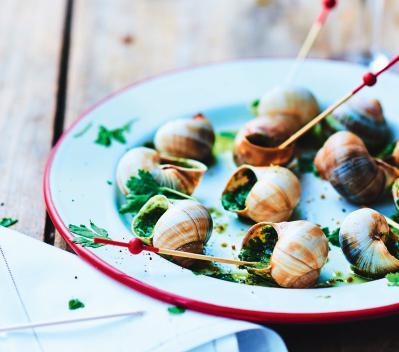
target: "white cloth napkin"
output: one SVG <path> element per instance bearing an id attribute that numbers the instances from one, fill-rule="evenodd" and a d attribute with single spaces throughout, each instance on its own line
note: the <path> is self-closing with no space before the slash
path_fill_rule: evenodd
<path id="1" fill-rule="evenodd" d="M 118 318 L 35 329 L 36 339 L 32 330 L 0 334 L 0 351 L 60 352 L 145 351 L 193 351 L 197 352 L 246 351 L 287 351 L 284 343 L 280 336 L 272 330 L 252 323 L 215 317 L 189 311 L 176 316 L 168 312 L 168 305 L 138 293 L 112 280 L 90 266 L 76 256 L 9 229 L 0 226 L 0 245 L 14 277 L 15 281 L 32 322 L 51 320 L 58 320 L 136 310 L 146 310 L 144 316 Z M 29 322 L 21 305 L 4 261 L 0 252 L 0 327 Z M 84 308 L 70 311 L 67 304 L 71 298 L 77 298 L 85 304 Z"/>

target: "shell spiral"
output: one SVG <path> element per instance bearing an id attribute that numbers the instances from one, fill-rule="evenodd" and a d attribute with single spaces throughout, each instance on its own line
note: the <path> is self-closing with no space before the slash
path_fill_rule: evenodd
<path id="1" fill-rule="evenodd" d="M 383 215 L 374 210 L 367 208 L 362 208 L 351 213 L 345 218 L 341 226 L 339 235 L 340 245 L 345 256 L 352 265 L 355 271 L 364 276 L 371 277 L 381 277 L 390 272 L 399 270 L 399 260 L 391 254 L 388 248 L 388 244 L 393 240 L 390 236 L 390 229 L 386 220 Z"/>
<path id="2" fill-rule="evenodd" d="M 201 114 L 197 114 L 191 119 L 179 119 L 168 122 L 159 128 L 155 136 L 154 142 L 156 149 L 163 153 L 177 157 L 187 158 L 204 161 L 211 157 L 212 149 L 215 139 L 213 128 L 209 121 Z"/>
<path id="3" fill-rule="evenodd" d="M 335 189 L 344 197 L 350 201 L 357 204 L 368 204 L 378 199 L 385 189 L 387 181 L 387 175 L 383 167 L 370 156 L 362 140 L 351 132 L 343 131 L 334 134 L 328 139 L 316 155 L 315 164 L 317 170 L 322 178 L 328 180 Z"/>

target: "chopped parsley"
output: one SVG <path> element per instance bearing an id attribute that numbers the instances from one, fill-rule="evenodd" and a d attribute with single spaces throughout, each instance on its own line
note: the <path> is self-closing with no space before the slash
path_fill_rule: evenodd
<path id="1" fill-rule="evenodd" d="M 255 99 L 257 100 L 252 101 L 250 104 L 249 108 L 252 114 L 257 115 L 258 111 L 258 108 L 260 104 L 260 99 Z"/>
<path id="2" fill-rule="evenodd" d="M 278 236 L 276 230 L 270 225 L 266 225 L 261 229 L 256 237 L 255 236 L 248 240 L 241 250 L 238 256 L 240 260 L 246 261 L 250 261 L 259 262 L 264 264 L 268 264 L 274 248 L 278 240 Z"/>
<path id="3" fill-rule="evenodd" d="M 159 219 L 167 210 L 168 206 L 165 202 L 159 201 L 152 199 L 152 201 L 146 204 L 147 205 L 143 208 L 141 210 L 134 220 L 132 226 L 137 236 L 141 237 L 146 237 L 148 238 L 152 236 L 153 230 L 156 224 Z"/>
<path id="4" fill-rule="evenodd" d="M 189 199 L 193 199 L 193 197 L 168 187 L 161 186 L 153 177 L 149 171 L 139 170 L 138 172 L 138 176 L 134 176 L 129 179 L 126 185 L 130 192 L 126 196 L 126 203 L 120 207 L 119 212 L 123 214 L 130 213 L 137 213 L 148 200 L 155 195 L 164 195 L 171 198 L 178 199 L 186 198 Z"/>
<path id="5" fill-rule="evenodd" d="M 168 307 L 167 309 L 170 314 L 179 315 L 185 313 L 186 309 L 182 307 L 178 306 L 174 306 L 172 307 Z"/>
<path id="6" fill-rule="evenodd" d="M 19 221 L 17 220 L 12 218 L 6 217 L 2 217 L 4 218 L 0 218 L 0 226 L 7 227 L 9 227 L 17 223 Z"/>
<path id="7" fill-rule="evenodd" d="M 223 193 L 222 198 L 222 204 L 225 209 L 231 211 L 241 210 L 245 209 L 245 203 L 248 195 L 250 191 L 253 187 L 257 180 L 256 176 L 252 171 L 248 169 L 240 173 L 235 176 L 237 181 L 233 180 L 236 184 L 229 190 Z"/>
<path id="8" fill-rule="evenodd" d="M 385 276 L 388 281 L 388 286 L 399 286 L 399 273 L 390 273 Z"/>
<path id="9" fill-rule="evenodd" d="M 70 310 L 74 310 L 82 308 L 86 307 L 85 306 L 85 304 L 78 299 L 74 298 L 76 299 L 73 299 L 69 300 L 68 305 L 68 306 Z"/>
<path id="10" fill-rule="evenodd" d="M 108 180 L 106 181 L 108 185 L 112 185 L 114 183 L 112 181 Z"/>
<path id="11" fill-rule="evenodd" d="M 99 130 L 98 133 L 97 138 L 94 143 L 107 147 L 111 146 L 112 142 L 113 141 L 120 142 L 118 143 L 125 144 L 126 142 L 125 133 L 130 131 L 131 125 L 137 120 L 131 120 L 120 128 L 116 128 L 111 130 L 102 125 L 99 126 Z"/>
<path id="12" fill-rule="evenodd" d="M 109 238 L 108 232 L 104 229 L 97 226 L 90 220 L 90 225 L 91 229 L 83 225 L 78 226 L 70 224 L 68 227 L 70 232 L 76 235 L 72 241 L 77 244 L 80 244 L 85 247 L 97 248 L 103 246 L 103 244 L 95 243 L 93 242 L 93 238 L 98 237 L 105 238 Z"/>
<path id="13" fill-rule="evenodd" d="M 332 245 L 340 247 L 339 238 L 339 234 L 340 228 L 336 228 L 336 229 L 331 231 L 328 227 L 323 227 L 322 230 L 326 236 L 328 240 Z"/>
<path id="14" fill-rule="evenodd" d="M 314 159 L 313 157 L 309 157 L 301 156 L 303 157 L 298 157 L 298 168 L 301 173 L 312 173 L 316 176 L 318 176 L 318 173 L 316 168 L 314 164 Z"/>
<path id="15" fill-rule="evenodd" d="M 396 145 L 396 142 L 392 142 L 388 144 L 387 144 L 384 148 L 377 156 L 377 158 L 382 159 L 384 159 L 389 157 L 392 155 Z"/>

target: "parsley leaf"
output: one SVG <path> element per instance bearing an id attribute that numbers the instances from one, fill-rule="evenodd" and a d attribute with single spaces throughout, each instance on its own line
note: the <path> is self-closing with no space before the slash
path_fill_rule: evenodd
<path id="1" fill-rule="evenodd" d="M 339 234 L 340 228 L 336 228 L 336 229 L 332 231 L 327 227 L 323 227 L 322 230 L 326 236 L 328 240 L 332 245 L 340 247 L 339 238 Z"/>
<path id="2" fill-rule="evenodd" d="M 85 306 L 85 304 L 78 299 L 74 298 L 76 299 L 73 299 L 69 300 L 68 305 L 69 309 L 71 310 L 75 310 L 80 308 L 84 308 Z"/>
<path id="3" fill-rule="evenodd" d="M 390 273 L 386 275 L 386 279 L 388 280 L 388 286 L 399 286 L 399 273 Z"/>
<path id="4" fill-rule="evenodd" d="M 259 111 L 257 111 L 260 104 L 260 99 L 255 99 L 257 100 L 252 101 L 250 104 L 249 108 L 250 112 L 256 116 L 258 112 Z"/>
<path id="5" fill-rule="evenodd" d="M 9 227 L 17 223 L 18 221 L 18 220 L 6 217 L 2 218 L 0 218 L 0 226 L 7 227 Z"/>
<path id="6" fill-rule="evenodd" d="M 126 196 L 126 203 L 120 207 L 119 212 L 123 214 L 130 213 L 137 213 L 146 202 L 152 197 L 156 195 L 164 195 L 171 198 L 178 199 L 186 198 L 189 199 L 194 199 L 193 197 L 168 187 L 161 186 L 153 177 L 149 171 L 143 170 L 138 170 L 138 176 L 134 176 L 129 179 L 126 185 L 130 192 Z"/>
<path id="7" fill-rule="evenodd" d="M 167 309 L 169 313 L 174 314 L 181 314 L 185 313 L 186 309 L 182 307 L 176 306 L 172 306 L 174 307 L 168 307 L 168 309 Z"/>
<path id="8" fill-rule="evenodd" d="M 377 155 L 377 158 L 382 159 L 384 159 L 391 156 L 395 148 L 396 144 L 396 142 L 392 142 L 388 144 L 387 144 L 383 150 Z"/>
<path id="9" fill-rule="evenodd" d="M 102 125 L 99 126 L 99 130 L 98 133 L 97 138 L 94 143 L 107 147 L 111 146 L 112 142 L 113 141 L 120 142 L 118 143 L 125 144 L 126 142 L 125 133 L 130 131 L 131 125 L 137 120 L 132 120 L 119 128 L 113 129 L 109 129 Z"/>
<path id="10" fill-rule="evenodd" d="M 94 237 L 109 238 L 109 234 L 105 229 L 101 228 L 96 225 L 90 220 L 90 225 L 91 229 L 83 225 L 78 226 L 71 224 L 68 227 L 70 232 L 76 235 L 72 241 L 77 244 L 80 244 L 85 247 L 97 248 L 103 246 L 103 244 L 96 243 L 92 242 Z"/>

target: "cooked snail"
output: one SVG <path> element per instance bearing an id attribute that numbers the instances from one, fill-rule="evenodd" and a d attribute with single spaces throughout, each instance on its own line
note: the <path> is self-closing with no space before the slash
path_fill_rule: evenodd
<path id="1" fill-rule="evenodd" d="M 179 119 L 168 122 L 159 128 L 155 136 L 154 142 L 156 149 L 163 153 L 177 157 L 187 158 L 204 161 L 211 157 L 212 149 L 215 139 L 213 128 L 209 121 L 201 114 L 197 114 L 191 119 Z"/>
<path id="2" fill-rule="evenodd" d="M 222 195 L 222 204 L 225 209 L 236 213 L 240 216 L 252 219 L 254 222 L 265 221 L 278 222 L 288 220 L 299 201 L 300 197 L 300 184 L 298 178 L 289 170 L 285 168 L 277 166 L 265 167 L 256 167 L 248 165 L 243 165 L 236 170 L 227 183 Z"/>
<path id="3" fill-rule="evenodd" d="M 287 163 L 292 157 L 294 149 L 293 145 L 283 149 L 276 148 L 277 146 L 317 115 L 319 111 L 318 103 L 310 91 L 304 88 L 294 87 L 278 87 L 265 95 L 261 100 L 257 111 L 259 117 L 249 122 L 241 129 L 237 135 L 234 146 L 234 159 L 237 165 L 248 164 L 256 166 L 281 165 Z"/>
<path id="4" fill-rule="evenodd" d="M 252 268 L 248 267 L 247 270 L 255 274 L 271 278 L 280 286 L 290 288 L 306 288 L 314 286 L 320 275 L 320 270 L 326 262 L 328 254 L 328 240 L 320 227 L 308 221 L 299 220 L 299 221 L 276 223 L 261 222 L 251 227 L 243 241 L 242 248 L 239 256 L 241 260 L 259 261 L 265 264 L 265 268 Z"/>
<path id="5" fill-rule="evenodd" d="M 362 208 L 351 213 L 345 218 L 341 226 L 339 236 L 340 244 L 344 254 L 347 259 L 352 265 L 353 270 L 360 275 L 368 277 L 381 277 L 390 272 L 399 271 L 399 261 L 396 256 L 399 254 L 397 245 L 398 241 L 391 232 L 387 222 L 383 215 L 374 210 L 367 208 Z"/>
<path id="6" fill-rule="evenodd" d="M 204 206 L 197 202 L 192 200 L 181 200 L 172 202 L 162 195 L 158 195 L 149 199 L 146 203 L 132 220 L 132 230 L 134 235 L 141 239 L 144 243 L 158 247 L 195 253 L 202 253 L 204 245 L 208 240 L 211 234 L 213 226 L 211 217 L 208 211 Z M 173 258 L 179 264 L 186 267 L 192 265 L 194 261 L 186 258 Z"/>
<path id="7" fill-rule="evenodd" d="M 386 144 L 390 134 L 388 126 L 386 122 L 380 102 L 375 99 L 370 100 L 363 98 L 361 99 L 355 99 L 339 108 L 331 115 L 326 117 L 325 122 L 327 128 L 333 132 L 347 130 L 354 133 L 361 138 L 367 147 L 374 150 L 380 148 Z"/>
<path id="8" fill-rule="evenodd" d="M 137 176 L 139 169 L 151 172 L 153 176 L 161 185 L 172 188 L 189 195 L 193 193 L 207 169 L 205 165 L 195 160 L 165 156 L 152 149 L 144 147 L 138 147 L 130 150 L 121 158 L 118 164 L 116 174 L 116 178 L 118 186 L 122 193 L 127 194 L 129 191 L 126 185 L 127 181 L 133 176 Z"/>
<path id="9" fill-rule="evenodd" d="M 337 191 L 339 193 L 350 201 L 357 204 L 368 204 L 378 199 L 383 193 L 386 188 L 391 186 L 398 173 L 396 169 L 379 160 L 373 159 L 369 154 L 362 140 L 353 133 L 345 131 L 334 133 L 326 142 L 317 154 L 315 160 L 315 165 L 318 172 L 323 179 L 328 180 Z"/>

